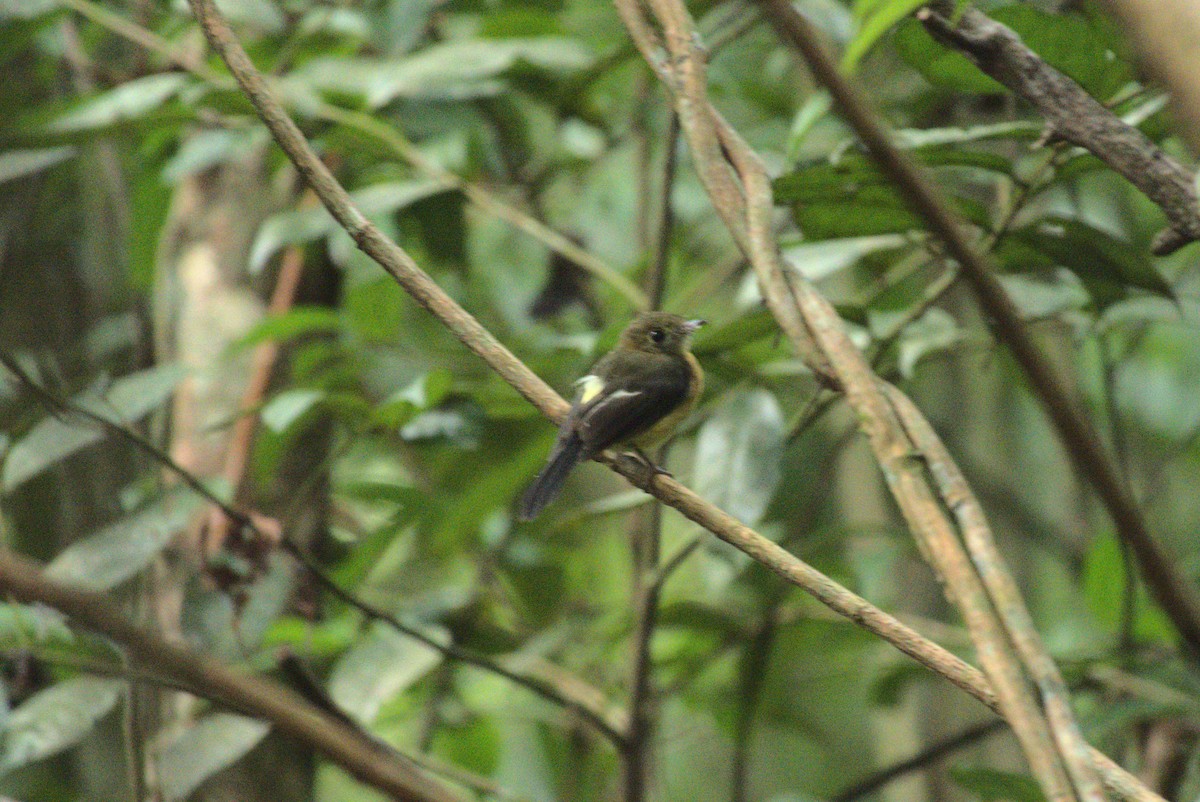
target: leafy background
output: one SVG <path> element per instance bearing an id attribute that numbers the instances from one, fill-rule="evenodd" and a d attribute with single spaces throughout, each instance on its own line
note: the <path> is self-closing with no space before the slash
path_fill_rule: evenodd
<path id="1" fill-rule="evenodd" d="M 514 522 L 513 502 L 545 456 L 554 431 L 363 257 L 304 190 L 203 42 L 182 4 L 63 2 L 0 4 L 0 231 L 0 345 L 54 394 L 161 445 L 218 493 L 269 518 L 341 586 L 434 641 L 471 651 L 469 666 L 321 592 L 286 552 L 230 540 L 209 549 L 206 505 L 136 447 L 71 414 L 53 414 L 13 380 L 0 385 L 0 525 L 6 547 L 44 560 L 51 577 L 113 594 L 137 621 L 251 670 L 280 674 L 281 656 L 299 656 L 343 711 L 386 741 L 472 775 L 481 796 L 581 800 L 619 797 L 622 754 L 577 715 L 490 670 L 497 664 L 593 695 L 618 718 L 630 699 L 637 533 L 649 519 L 647 499 L 599 467 L 583 466 L 558 503 L 533 525 Z M 224 5 L 255 60 L 365 212 L 522 359 L 564 393 L 629 319 L 631 286 L 645 285 L 671 132 L 662 96 L 610 6 L 588 0 L 319 3 L 257 1 Z M 1046 640 L 1069 676 L 1088 739 L 1181 800 L 1200 794 L 1200 679 L 1169 625 L 1131 580 L 1108 520 L 1068 464 L 1031 395 L 937 249 L 751 6 L 709 2 L 691 5 L 711 46 L 710 82 L 717 105 L 772 166 L 787 257 L 829 295 L 882 374 L 901 380 L 946 438 L 985 504 Z M 991 250 L 1030 328 L 1095 416 L 1156 533 L 1195 577 L 1200 413 L 1195 245 L 1165 259 L 1147 255 L 1162 213 L 1087 153 L 1038 141 L 1040 126 L 1020 103 L 905 17 L 918 2 L 809 0 L 799 3 Z M 668 511 L 661 517 L 663 555 L 687 554 L 665 579 L 653 641 L 653 799 L 835 799 L 878 770 L 988 719 L 960 694 Z M 777 333 L 680 148 L 672 185 L 665 307 L 711 321 L 695 344 L 710 377 L 704 403 L 666 458 L 681 480 L 837 579 L 968 658 L 970 644 L 905 532 L 843 405 L 823 395 Z M 252 720 L 129 674 L 116 647 L 41 607 L 0 604 L 5 696 L 0 728 L 0 792 L 22 800 L 131 798 L 140 789 L 167 799 L 374 799 L 379 797 Z M 1176 153 L 1161 94 L 1139 82 L 1120 30 L 1091 3 L 979 3 L 1097 97 Z M 892 799 L 1037 799 L 1009 735 L 992 730 L 878 793 Z M 243 483 L 223 463 L 255 354 L 269 343 L 281 348 Z M 264 300 L 288 259 L 302 261 L 305 276 L 290 308 L 267 316 Z M 509 222 L 516 209 L 588 251 L 587 271 L 553 253 L 545 233 Z M 1156 764 L 1147 746 L 1167 737 L 1172 760 Z"/>

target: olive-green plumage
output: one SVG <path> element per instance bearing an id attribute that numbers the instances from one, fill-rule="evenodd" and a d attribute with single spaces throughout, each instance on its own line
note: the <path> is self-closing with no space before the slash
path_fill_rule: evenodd
<path id="1" fill-rule="evenodd" d="M 659 311 L 639 315 L 622 333 L 615 348 L 598 361 L 589 374 L 578 381 L 579 390 L 545 465 L 521 498 L 520 519 L 531 520 L 557 495 L 574 466 L 611 447 L 625 445 L 646 450 L 669 437 L 676 426 L 690 414 L 703 389 L 703 373 L 696 359 L 689 351 L 691 334 L 705 322 Z"/>

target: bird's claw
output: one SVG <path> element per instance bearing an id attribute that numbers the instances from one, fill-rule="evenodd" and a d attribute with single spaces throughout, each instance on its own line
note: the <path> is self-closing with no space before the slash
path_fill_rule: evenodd
<path id="1" fill-rule="evenodd" d="M 635 448 L 631 451 L 618 453 L 618 460 L 638 485 L 649 485 L 656 476 L 660 475 L 673 478 L 673 473 L 657 465 L 640 449 Z"/>

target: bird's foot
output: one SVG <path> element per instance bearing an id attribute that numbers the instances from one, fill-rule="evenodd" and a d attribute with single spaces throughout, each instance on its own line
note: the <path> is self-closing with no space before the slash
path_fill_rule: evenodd
<path id="1" fill-rule="evenodd" d="M 640 448 L 634 447 L 634 452 L 644 463 L 651 470 L 657 475 L 662 475 L 670 478 L 674 478 L 671 472 L 654 463 Z"/>
<path id="2" fill-rule="evenodd" d="M 641 449 L 635 447 L 630 451 L 618 454 L 618 460 L 632 476 L 637 485 L 648 485 L 656 476 L 661 475 L 673 478 L 672 474 L 667 470 L 655 464 Z"/>

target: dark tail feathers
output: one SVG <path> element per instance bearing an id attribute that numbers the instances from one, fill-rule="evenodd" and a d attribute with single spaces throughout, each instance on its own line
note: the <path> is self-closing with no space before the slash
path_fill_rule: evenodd
<path id="1" fill-rule="evenodd" d="M 557 442 L 546 464 L 522 496 L 518 519 L 524 521 L 532 520 L 557 496 L 570 472 L 582 460 L 583 444 L 577 435 L 571 434 L 563 441 Z"/>

